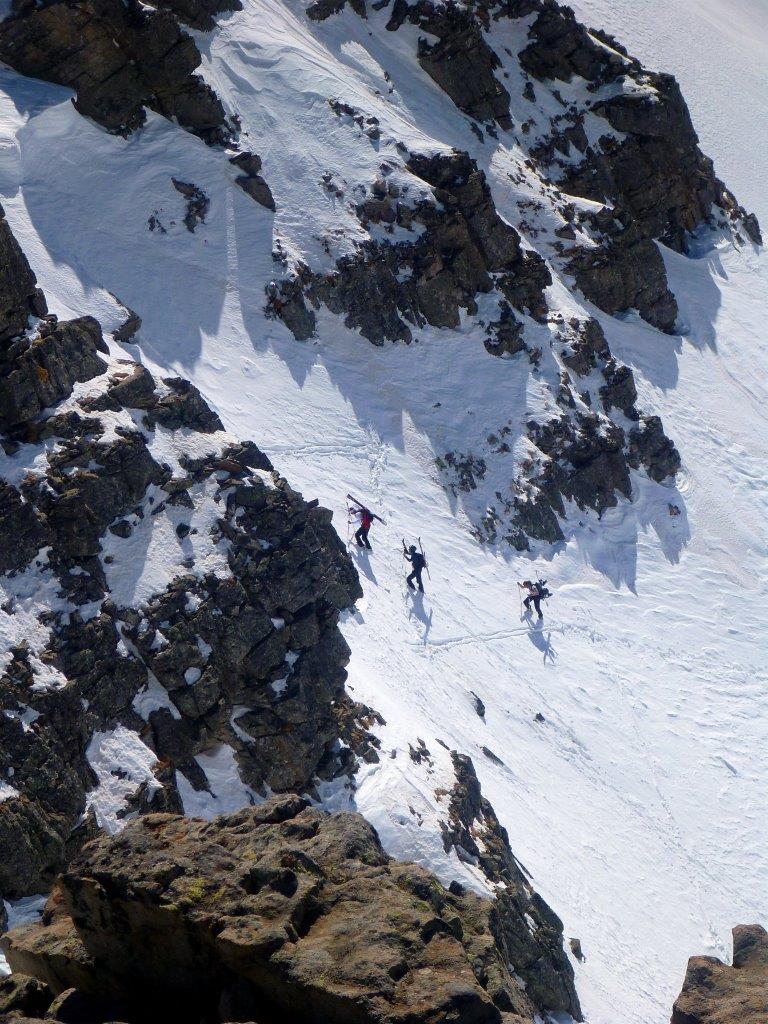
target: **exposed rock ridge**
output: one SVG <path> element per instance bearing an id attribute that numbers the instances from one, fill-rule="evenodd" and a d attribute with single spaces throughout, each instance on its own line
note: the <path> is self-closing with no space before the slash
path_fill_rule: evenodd
<path id="1" fill-rule="evenodd" d="M 534 252 L 524 249 L 518 232 L 498 215 L 484 174 L 466 152 L 452 152 L 428 157 L 409 153 L 400 174 L 392 177 L 393 166 L 384 164 L 382 177 L 372 185 L 370 195 L 356 206 L 359 220 L 371 237 L 359 244 L 356 255 L 341 258 L 331 274 L 314 274 L 306 267 L 295 280 L 270 287 L 269 308 L 302 340 L 314 333 L 315 318 L 305 299 L 316 309 L 322 304 L 345 317 L 345 323 L 377 345 L 396 340 L 412 341 L 413 329 L 426 325 L 453 329 L 459 325 L 462 311 L 477 313 L 476 295 L 498 289 L 500 296 L 518 310 L 540 319 L 547 311 L 544 289 L 552 282 L 543 260 Z M 398 241 L 372 237 L 379 226 L 399 229 Z M 411 179 L 410 189 L 422 191 L 412 204 L 396 177 Z M 425 198 L 424 183 L 429 186 Z"/>
<path id="2" fill-rule="evenodd" d="M 495 134 L 494 124 L 513 134 L 515 143 L 529 154 L 531 172 L 560 189 L 562 200 L 573 196 L 602 205 L 597 209 L 585 207 L 574 221 L 572 207 L 561 208 L 570 218 L 560 237 L 575 243 L 544 242 L 545 253 L 561 271 L 572 275 L 585 296 L 610 315 L 636 308 L 644 319 L 663 331 L 673 333 L 678 311 L 655 239 L 686 253 L 691 234 L 706 226 L 721 227 L 761 244 L 757 218 L 745 212 L 715 174 L 711 160 L 703 155 L 678 83 L 671 76 L 648 71 L 615 40 L 601 32 L 590 32 L 577 21 L 571 9 L 550 0 L 507 0 L 503 3 L 437 4 L 427 0 L 393 0 L 386 28 L 396 32 L 406 21 L 427 33 L 418 40 L 417 55 L 423 69 L 475 123 L 476 135 Z M 344 5 L 311 5 L 309 15 L 318 19 L 338 13 Z M 559 105 L 560 113 L 546 115 L 535 90 L 542 89 Z M 509 93 L 514 77 L 524 84 L 520 96 Z M 525 18 L 524 46 L 516 41 Z M 568 100 L 561 95 L 560 82 L 569 85 Z M 354 9 L 365 17 L 365 7 Z"/>
<path id="3" fill-rule="evenodd" d="M 702 154 L 685 100 L 674 76 L 647 71 L 615 39 L 603 33 L 591 32 L 578 23 L 571 9 L 550 0 L 540 0 L 538 14 L 529 31 L 530 43 L 519 53 L 522 68 L 538 80 L 570 81 L 575 75 L 585 80 L 596 98 L 587 102 L 592 112 L 605 119 L 618 136 L 606 132 L 596 147 L 588 147 L 585 160 L 565 170 L 566 191 L 600 202 L 608 201 L 615 211 L 626 211 L 648 237 L 658 238 L 681 253 L 686 251 L 688 234 L 713 220 L 713 206 L 721 209 L 757 243 L 761 240 L 755 215 L 747 215 L 721 181 L 715 176 L 712 161 Z M 603 99 L 602 87 L 616 84 L 622 87 Z"/>
<path id="4" fill-rule="evenodd" d="M 525 425 L 525 443 L 522 453 L 515 449 L 512 423 L 500 424 L 478 450 L 447 452 L 435 460 L 444 482 L 454 494 L 484 495 L 468 509 L 478 539 L 486 543 L 506 542 L 519 550 L 529 550 L 533 540 L 553 544 L 563 542 L 568 503 L 573 503 L 580 511 L 593 510 L 599 516 L 633 494 L 630 470 L 643 470 L 653 482 L 662 483 L 674 477 L 680 467 L 680 454 L 665 433 L 659 416 L 645 415 L 636 408 L 637 396 L 632 370 L 613 359 L 604 334 L 597 320 L 553 318 L 551 348 L 545 357 L 554 361 L 559 370 L 559 384 L 554 396 L 559 412 L 539 419 L 529 418 Z M 511 482 L 507 491 L 488 492 L 484 478 L 495 479 L 503 467 Z"/>
<path id="5" fill-rule="evenodd" d="M 535 891 L 510 849 L 508 834 L 498 820 L 491 804 L 483 795 L 471 758 L 453 751 L 451 755 L 456 778 L 449 800 L 449 818 L 442 823 L 445 851 L 454 849 L 462 860 L 477 866 L 496 890 L 491 926 L 496 941 L 525 983 L 525 991 L 534 1002 L 553 1011 L 569 1013 L 578 1021 L 582 1018 L 574 983 L 573 970 L 563 948 L 563 924 Z"/>
<path id="6" fill-rule="evenodd" d="M 209 823 L 165 815 L 149 815 L 129 824 L 117 838 L 92 841 L 62 877 L 44 915 L 44 923 L 19 929 L 2 940 L 14 971 L 34 976 L 54 994 L 74 988 L 124 1021 L 145 1021 L 147 1005 L 158 1020 L 165 1014 L 214 1020 L 290 1020 L 299 1024 L 440 1024 L 451 1020 L 490 1024 L 521 1024 L 550 1009 L 559 1009 L 544 990 L 519 982 L 520 952 L 500 922 L 507 910 L 470 892 L 445 889 L 426 869 L 387 858 L 372 827 L 357 813 L 325 814 L 296 797 L 284 796 Z M 129 999 L 140 991 L 140 1005 Z M 94 1014 L 90 1020 L 115 1019 Z M 528 933 L 525 921 L 514 923 Z"/>

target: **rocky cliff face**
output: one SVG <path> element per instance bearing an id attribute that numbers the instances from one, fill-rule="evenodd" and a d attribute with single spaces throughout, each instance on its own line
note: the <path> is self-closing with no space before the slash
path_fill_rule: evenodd
<path id="1" fill-rule="evenodd" d="M 712 163 L 702 153 L 685 103 L 674 79 L 645 70 L 616 40 L 580 25 L 570 10 L 551 0 L 513 0 L 455 5 L 397 0 L 368 7 L 360 0 L 351 9 L 384 36 L 401 33 L 422 69 L 467 118 L 479 143 L 477 155 L 440 146 L 427 151 L 393 138 L 375 180 L 351 180 L 331 168 L 321 182 L 331 201 L 344 205 L 356 228 L 326 243 L 331 269 L 288 255 L 278 236 L 273 256 L 282 269 L 267 287 L 267 311 L 302 341 L 316 334 L 318 312 L 325 307 L 374 344 L 415 341 L 424 328 L 450 330 L 474 324 L 490 354 L 520 361 L 522 373 L 540 373 L 558 413 L 526 422 L 527 452 L 508 459 L 502 421 L 481 450 L 441 452 L 438 463 L 445 485 L 455 493 L 476 490 L 484 475 L 505 480 L 468 511 L 478 538 L 520 548 L 561 542 L 569 509 L 603 511 L 632 494 L 630 470 L 641 469 L 658 482 L 675 475 L 680 459 L 660 420 L 638 410 L 631 371 L 615 362 L 598 322 L 563 306 L 552 287 L 555 275 L 608 315 L 634 311 L 659 330 L 673 333 L 678 314 L 657 240 L 684 254 L 694 233 L 709 226 L 732 232 L 737 243 L 760 241 L 759 227 L 715 175 Z M 239 6 L 230 0 L 163 4 L 140 9 L 102 0 L 89 6 L 15 1 L 11 15 L 0 24 L 0 57 L 18 71 L 73 87 L 77 108 L 113 132 L 128 134 L 143 123 L 146 109 L 156 110 L 213 144 L 236 143 L 239 125 L 199 74 L 200 52 L 179 22 L 205 29 L 215 28 L 215 16 Z M 238 185 L 269 210 L 276 207 L 256 153 L 244 152 L 230 157 Z M 369 146 L 382 143 L 379 120 L 333 96 L 329 108 Z M 506 178 L 517 197 L 511 217 L 509 199 L 492 190 L 483 164 L 500 138 L 511 155 Z M 305 12 L 316 23 L 337 19 L 346 3 L 317 0 Z M 195 196 L 195 183 L 176 185 Z"/>
<path id="2" fill-rule="evenodd" d="M 541 949 L 532 965 L 525 949 L 541 928 L 538 912 L 531 926 L 507 920 L 509 908 L 455 887 L 447 890 L 424 869 L 387 858 L 373 829 L 357 814 L 342 813 L 330 816 L 289 795 L 208 823 L 166 815 L 148 815 L 129 825 L 116 839 L 92 842 L 63 876 L 46 909 L 44 924 L 20 929 L 3 942 L 17 977 L 5 986 L 6 1006 L 27 1012 L 58 995 L 91 1010 L 89 1020 L 155 1021 L 169 1014 L 187 1019 L 318 1022 L 333 1024 L 391 1024 L 408 1021 L 436 1024 L 451 1020 L 495 1024 L 531 1021 L 539 1010 L 568 1008 L 579 1015 L 566 960 Z M 526 982 L 534 975 L 542 980 L 535 988 Z"/>
<path id="3" fill-rule="evenodd" d="M 761 926 L 737 926 L 733 931 L 733 963 L 731 967 L 714 957 L 694 957 L 690 959 L 681 993 L 674 1006 L 671 1024 L 758 1024 L 766 1019 L 768 1011 L 768 934 Z"/>
<path id="4" fill-rule="evenodd" d="M 255 445 L 231 438 L 195 388 L 179 378 L 156 380 L 141 364 L 113 356 L 95 319 L 30 318 L 30 307 L 43 314 L 42 300 L 25 260 L 3 220 L 0 241 L 15 272 L 3 296 L 6 330 L 0 353 L 0 440 L 5 454 L 0 492 L 0 620 L 4 642 L 0 672 L 0 891 L 7 899 L 46 887 L 77 844 L 98 825 L 113 831 L 124 816 L 152 807 L 213 813 L 228 800 L 220 786 L 238 787 L 241 802 L 269 790 L 312 789 L 315 774 L 347 768 L 351 753 L 336 755 L 348 650 L 337 627 L 338 615 L 361 594 L 357 577 L 331 525 L 331 514 L 294 492 Z"/>
<path id="5" fill-rule="evenodd" d="M 690 234 L 704 225 L 720 225 L 760 243 L 760 231 L 755 217 L 746 213 L 714 173 L 712 162 L 701 153 L 685 101 L 673 77 L 646 71 L 616 40 L 578 24 L 571 10 L 551 0 L 508 0 L 504 3 L 482 1 L 463 6 L 396 0 L 373 6 L 391 12 L 385 29 L 393 33 L 409 23 L 426 34 L 418 37 L 417 58 L 423 69 L 473 123 L 479 139 L 503 129 L 528 156 L 527 175 L 543 197 L 539 209 L 549 208 L 562 223 L 538 248 L 597 306 L 612 315 L 635 307 L 650 324 L 672 333 L 678 311 L 655 239 L 686 253 Z M 307 14 L 321 20 L 338 14 L 344 4 L 312 3 Z M 514 256 L 515 241 L 507 241 L 506 256 Z M 514 277 L 528 277 L 527 269 L 518 265 Z M 388 223 L 404 226 L 395 210 Z M 365 5 L 357 5 L 355 13 L 366 17 Z M 420 319 L 410 311 L 410 322 L 418 327 Z M 589 201 L 580 210 L 573 198 Z"/>

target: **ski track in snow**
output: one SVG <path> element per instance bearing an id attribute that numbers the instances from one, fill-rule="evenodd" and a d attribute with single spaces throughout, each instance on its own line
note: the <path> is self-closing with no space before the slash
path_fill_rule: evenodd
<path id="1" fill-rule="evenodd" d="M 767 261 L 725 242 L 695 261 L 664 253 L 687 334 L 664 337 L 636 319 L 600 317 L 615 355 L 635 369 L 642 409 L 659 413 L 684 458 L 678 488 L 660 487 L 635 474 L 636 502 L 584 520 L 558 555 L 534 558 L 478 547 L 462 506 L 438 484 L 433 459 L 456 445 L 467 451 L 500 425 L 542 408 L 544 390 L 521 362 L 492 360 L 469 325 L 452 333 L 424 332 L 419 344 L 377 350 L 325 311 L 318 315 L 320 343 L 300 344 L 262 314 L 265 283 L 281 272 L 270 255 L 276 242 L 317 267 L 328 261 L 318 236 L 325 233 L 340 251 L 360 226 L 318 186 L 323 171 L 340 170 L 352 184 L 372 181 L 383 158 L 395 156 L 391 136 L 422 149 L 456 145 L 469 150 L 487 171 L 499 206 L 512 212 L 503 143 L 481 146 L 450 102 L 418 68 L 408 26 L 393 35 L 380 30 L 386 11 L 362 21 L 350 12 L 315 26 L 289 0 L 246 0 L 245 8 L 199 39 L 206 77 L 239 114 L 278 202 L 274 216 L 238 190 L 226 158 L 155 115 L 128 141 L 111 137 L 73 111 L 68 92 L 0 70 L 0 193 L 9 221 L 59 316 L 93 313 L 109 331 L 121 321 L 112 291 L 144 317 L 139 346 L 124 346 L 156 372 L 188 375 L 220 412 L 229 430 L 262 446 L 293 485 L 332 508 L 343 538 L 347 491 L 374 505 L 388 523 L 372 527 L 373 553 L 352 550 L 366 595 L 342 625 L 352 651 L 349 690 L 383 714 L 381 762 L 363 768 L 352 802 L 376 825 L 388 850 L 482 889 L 482 880 L 443 851 L 437 822 L 447 809 L 434 790 L 452 785 L 448 746 L 472 756 L 483 786 L 536 886 L 583 945 L 587 960 L 573 966 L 589 1024 L 666 1024 L 690 954 L 730 955 L 730 927 L 741 922 L 766 923 L 768 812 L 765 644 L 768 394 L 766 375 Z M 768 92 L 762 62 L 768 30 L 754 0 L 738 0 L 738 20 L 724 0 L 636 5 L 627 0 L 575 0 L 577 13 L 612 30 L 647 63 L 678 73 L 709 153 L 740 201 L 761 211 L 765 153 L 749 154 L 744 118 L 755 106 L 764 119 Z M 213 793 L 183 793 L 186 809 L 208 816 L 254 799 L 234 773 L 226 747 L 204 755 Z M 536 572 L 549 579 L 555 594 L 540 626 L 521 623 L 515 582 Z M 208 221 L 192 235 L 179 224 L 184 203 L 170 185 L 171 174 L 196 183 L 212 197 Z M 422 535 L 431 572 L 424 598 L 406 594 L 400 541 Z M 326 101 L 332 95 L 380 118 L 383 138 L 376 146 L 331 114 Z M 102 776 L 108 816 L 124 797 L 107 765 Z M 420 736 L 433 760 L 416 766 L 407 753 Z M 555 281 L 552 302 L 576 310 L 580 304 Z M 327 806 L 345 806 L 349 795 L 339 786 L 324 791 Z M 149 233 L 146 219 L 157 210 L 169 234 Z M 146 778 L 150 760 L 137 749 L 133 774 Z M 138 703 L 147 712 L 160 698 L 150 687 Z M 475 713 L 471 690 L 486 703 L 485 721 Z M 704 71 L 699 52 L 716 53 L 717 63 Z M 140 588 L 145 577 L 129 575 L 121 585 Z M 680 518 L 667 515 L 669 501 L 682 507 Z M 750 17 L 751 39 L 738 29 Z"/>

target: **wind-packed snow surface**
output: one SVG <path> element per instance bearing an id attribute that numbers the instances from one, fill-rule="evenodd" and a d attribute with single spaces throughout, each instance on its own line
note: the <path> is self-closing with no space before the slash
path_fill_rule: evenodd
<path id="1" fill-rule="evenodd" d="M 635 499 L 603 515 L 575 518 L 562 551 L 536 559 L 477 545 L 462 506 L 438 482 L 434 458 L 457 446 L 468 452 L 502 424 L 542 408 L 548 393 L 520 361 L 491 359 L 473 329 L 422 332 L 418 344 L 376 349 L 329 313 L 320 313 L 318 341 L 298 344 L 281 324 L 264 318 L 264 286 L 281 272 L 271 255 L 277 244 L 317 266 L 348 215 L 320 185 L 327 170 L 370 183 L 396 137 L 423 151 L 449 145 L 466 149 L 484 166 L 501 212 L 509 205 L 505 141 L 479 143 L 453 105 L 417 67 L 412 45 L 349 12 L 317 26 L 290 0 L 245 0 L 245 8 L 199 39 L 206 77 L 240 117 L 276 199 L 277 215 L 253 203 L 237 186 L 226 158 L 157 116 L 128 141 L 110 136 L 75 113 L 67 92 L 2 72 L 0 191 L 6 214 L 57 314 L 94 313 L 109 331 L 121 318 L 110 292 L 142 314 L 139 355 L 151 369 L 192 378 L 234 434 L 257 441 L 295 486 L 334 509 L 343 536 L 347 491 L 374 506 L 388 525 L 374 524 L 372 554 L 355 553 L 366 595 L 343 625 L 352 653 L 349 685 L 354 697 L 381 711 L 382 762 L 365 768 L 351 801 L 376 825 L 389 852 L 430 865 L 446 880 L 462 868 L 443 852 L 437 821 L 447 810 L 436 791 L 453 784 L 446 747 L 469 754 L 518 856 L 587 956 L 576 968 L 577 985 L 589 1024 L 664 1024 L 691 953 L 728 956 L 732 925 L 767 921 L 768 861 L 768 691 L 765 667 L 768 392 L 768 271 L 752 248 L 704 238 L 697 260 L 664 253 L 684 333 L 667 338 L 635 318 L 614 321 L 573 297 L 557 279 L 550 290 L 554 306 L 599 316 L 615 356 L 634 368 L 643 410 L 658 413 L 681 451 L 683 466 L 675 488 L 634 476 Z M 681 75 L 694 111 L 708 110 L 706 148 L 743 203 L 759 208 L 760 166 L 727 121 L 748 81 L 764 111 L 768 90 L 763 69 L 726 59 L 735 29 L 730 0 L 707 0 L 706 10 L 708 50 L 695 49 L 695 33 L 663 48 L 664 69 Z M 630 0 L 580 0 L 578 14 L 615 32 L 653 66 L 653 45 L 668 30 L 660 19 L 654 34 Z M 406 594 L 400 542 L 422 536 L 431 570 L 424 599 Z M 546 576 L 555 593 L 538 627 L 521 620 L 516 580 Z M 190 234 L 171 175 L 202 187 L 212 200 L 207 222 Z M 331 113 L 327 98 L 336 97 L 380 118 L 383 138 L 374 144 Z M 747 61 L 768 46 L 768 26 L 756 0 L 739 0 L 751 40 L 741 47 Z M 432 755 L 417 765 L 407 752 L 421 738 Z M 227 802 L 254 798 L 234 782 Z M 327 795 L 329 807 L 351 799 L 337 787 Z M 151 214 L 166 226 L 166 234 L 147 230 Z M 473 693 L 485 703 L 485 720 L 476 714 Z M 693 62 L 713 72 L 691 77 Z M 229 761 L 216 757 L 217 780 Z"/>

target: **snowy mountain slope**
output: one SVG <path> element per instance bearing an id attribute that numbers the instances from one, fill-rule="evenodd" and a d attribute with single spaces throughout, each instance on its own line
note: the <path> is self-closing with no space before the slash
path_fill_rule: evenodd
<path id="1" fill-rule="evenodd" d="M 596 312 L 556 280 L 549 293 L 559 307 L 598 316 L 615 354 L 634 368 L 644 409 L 661 414 L 684 459 L 677 489 L 634 474 L 635 501 L 583 519 L 557 557 L 530 558 L 477 546 L 461 503 L 453 502 L 437 479 L 433 458 L 458 445 L 469 449 L 510 419 L 543 409 L 551 397 L 533 374 L 489 357 L 472 325 L 450 333 L 425 330 L 418 346 L 375 349 L 326 311 L 319 314 L 319 341 L 302 346 L 263 314 L 264 287 L 278 271 L 271 254 L 277 243 L 313 262 L 327 260 L 322 237 L 357 224 L 318 186 L 322 173 L 336 169 L 353 183 L 372 179 L 393 138 L 421 147 L 460 146 L 485 166 L 500 209 L 512 216 L 504 146 L 482 147 L 451 103 L 419 69 L 401 32 L 383 37 L 347 10 L 337 23 L 310 25 L 297 5 L 254 2 L 198 41 L 206 56 L 205 75 L 242 119 L 278 203 L 276 216 L 256 206 L 236 187 L 223 157 L 157 116 L 128 141 L 111 137 L 74 113 L 66 91 L 3 74 L 2 198 L 7 215 L 57 313 L 93 312 L 108 329 L 120 320 L 109 290 L 141 313 L 140 355 L 151 370 L 189 375 L 236 435 L 255 438 L 303 491 L 335 509 L 342 534 L 346 491 L 375 504 L 389 525 L 373 528 L 373 556 L 357 555 L 365 596 L 343 627 L 352 651 L 352 695 L 382 712 L 384 759 L 361 777 L 352 799 L 377 827 L 388 851 L 432 865 L 446 880 L 463 870 L 443 849 L 437 820 L 446 813 L 436 790 L 452 785 L 448 755 L 438 741 L 473 756 L 483 787 L 510 834 L 514 850 L 587 954 L 576 978 L 588 1021 L 665 1022 L 690 952 L 728 953 L 728 930 L 738 919 L 765 921 L 765 672 L 762 628 L 768 609 L 765 570 L 765 260 L 722 239 L 696 260 L 664 253 L 686 334 L 667 338 L 631 316 L 621 322 Z M 538 570 L 556 586 L 542 629 L 520 623 L 515 581 Z M 404 594 L 399 538 L 419 534 L 426 545 L 432 575 L 424 601 Z M 179 222 L 184 204 L 169 182 L 172 174 L 200 185 L 211 197 L 209 220 L 191 235 Z M 378 116 L 384 137 L 378 147 L 327 109 L 330 95 Z M 414 763 L 407 750 L 422 738 L 434 762 Z M 152 213 L 168 226 L 166 236 L 146 230 Z M 593 4 L 581 12 L 594 23 L 606 12 Z M 486 705 L 485 722 L 474 711 L 473 691 Z M 327 795 L 331 806 L 351 797 L 337 789 Z M 397 87 L 385 102 L 386 85 L 385 70 Z"/>

